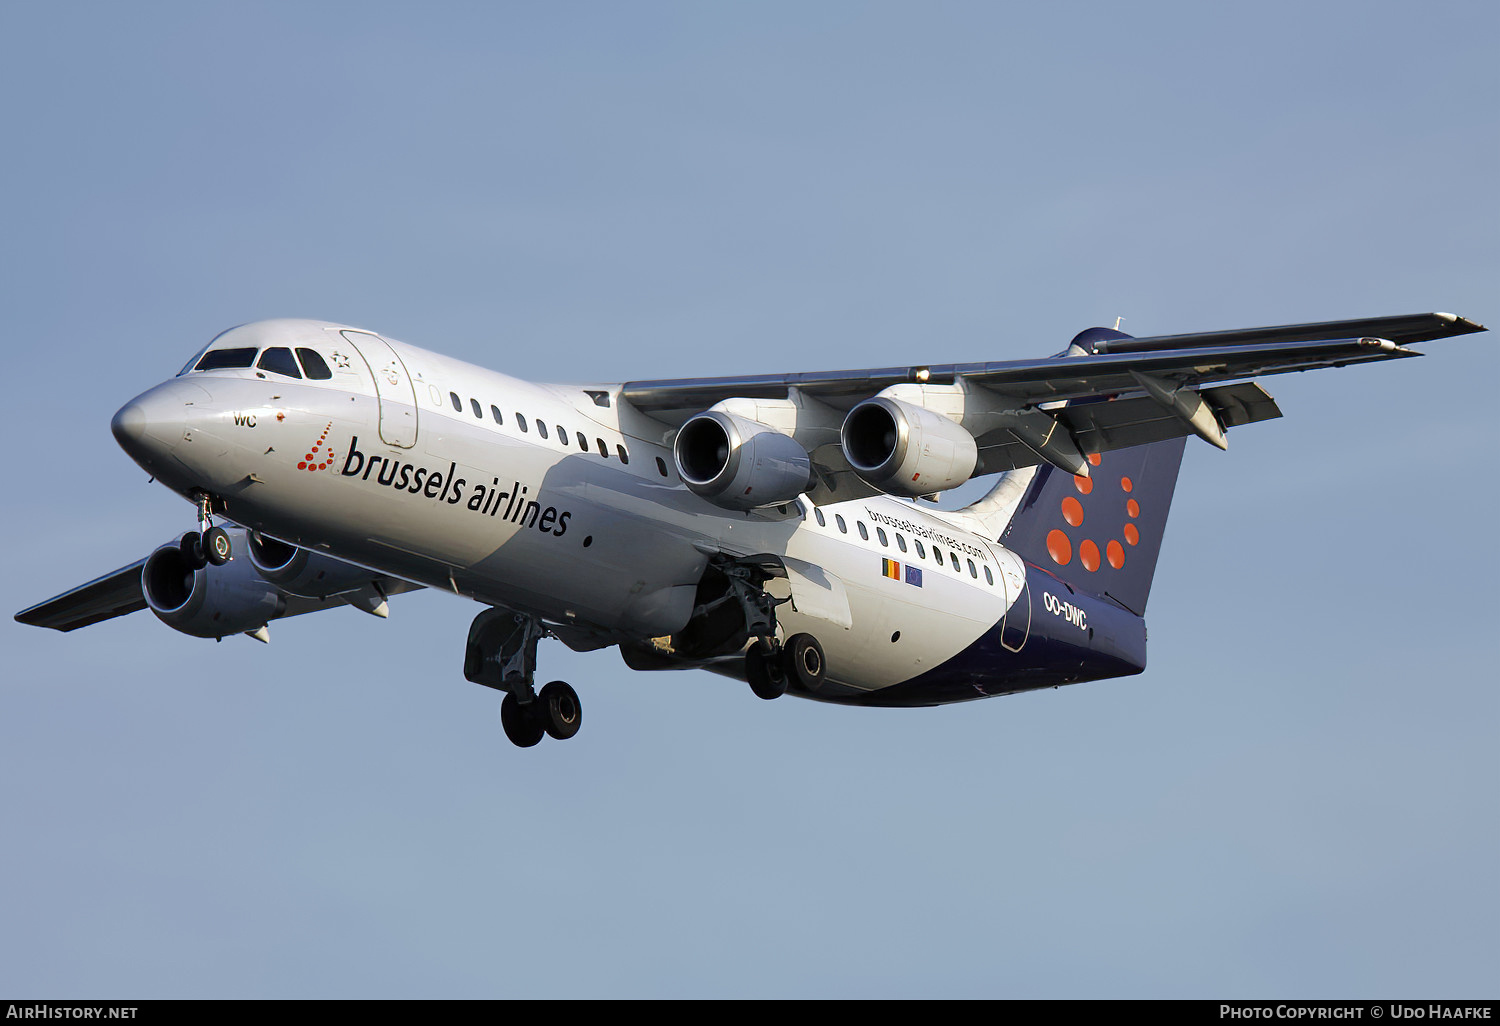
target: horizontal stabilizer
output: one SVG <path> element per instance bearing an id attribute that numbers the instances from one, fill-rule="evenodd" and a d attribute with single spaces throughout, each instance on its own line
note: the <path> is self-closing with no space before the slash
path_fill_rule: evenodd
<path id="1" fill-rule="evenodd" d="M 1106 402 L 1078 403 L 1051 412 L 1066 426 L 1084 453 L 1093 455 L 1185 436 L 1192 432 L 1183 420 L 1147 395 Z M 1199 393 L 1225 429 L 1283 416 L 1274 399 L 1255 382 L 1243 382 L 1202 389 Z M 980 451 L 984 473 L 994 473 L 1035 465 L 1039 461 L 1030 449 L 1001 432 L 994 432 L 992 445 L 990 435 L 982 439 Z"/>

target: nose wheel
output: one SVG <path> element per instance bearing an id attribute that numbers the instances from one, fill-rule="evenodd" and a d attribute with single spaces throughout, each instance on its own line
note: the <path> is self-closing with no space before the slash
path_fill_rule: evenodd
<path id="1" fill-rule="evenodd" d="M 211 517 L 212 504 L 209 495 L 197 492 L 195 501 L 198 508 L 199 531 L 185 533 L 180 540 L 179 547 L 190 568 L 197 570 L 209 565 L 221 566 L 230 561 L 233 554 L 232 538 L 224 528 L 213 525 Z"/>

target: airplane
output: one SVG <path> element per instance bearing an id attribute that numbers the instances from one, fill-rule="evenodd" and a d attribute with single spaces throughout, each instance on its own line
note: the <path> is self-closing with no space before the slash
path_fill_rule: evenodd
<path id="1" fill-rule="evenodd" d="M 16 614 L 18 622 L 68 631 L 146 608 L 177 632 L 219 640 L 239 633 L 267 642 L 269 621 L 344 605 L 386 617 L 390 597 L 424 587 L 450 591 L 483 604 L 467 632 L 463 676 L 502 693 L 500 716 L 506 737 L 520 748 L 577 735 L 583 716 L 577 691 L 561 680 L 536 687 L 538 642 L 550 637 L 580 652 L 615 646 L 632 670 L 705 669 L 748 684 L 754 695 L 868 706 L 929 706 L 1142 673 L 1146 665 L 1145 609 L 1185 444 L 1192 435 L 1225 450 L 1228 429 L 1282 416 L 1259 376 L 1421 356 L 1412 344 L 1487 330 L 1456 314 L 1430 313 L 1151 337 L 1091 327 L 1053 358 L 785 374 L 581 384 L 532 384 L 348 325 L 300 318 L 257 321 L 219 333 L 174 376 L 124 404 L 110 423 L 115 440 L 148 474 L 197 507 L 197 526 L 133 563 Z M 994 479 L 983 496 L 949 511 L 929 501 L 978 477 Z"/>

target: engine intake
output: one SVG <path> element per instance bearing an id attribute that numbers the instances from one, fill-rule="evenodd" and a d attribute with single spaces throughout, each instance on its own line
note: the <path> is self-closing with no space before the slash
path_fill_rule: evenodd
<path id="1" fill-rule="evenodd" d="M 324 554 L 315 552 L 254 532 L 248 532 L 246 548 L 249 559 L 262 578 L 273 583 L 285 592 L 302 597 L 323 598 L 361 588 L 379 576 L 366 569 Z"/>
<path id="2" fill-rule="evenodd" d="M 936 413 L 889 397 L 878 396 L 857 404 L 844 419 L 841 435 L 844 456 L 861 479 L 884 492 L 912 497 L 957 487 L 971 478 L 977 465 L 978 451 L 974 437 L 956 422 Z"/>
<path id="3" fill-rule="evenodd" d="M 761 423 L 718 410 L 708 410 L 689 419 L 677 433 L 673 453 L 678 474 L 692 492 L 724 508 L 747 510 L 787 502 L 808 489 L 812 476 L 811 461 L 806 451 L 790 437 Z"/>
<path id="4" fill-rule="evenodd" d="M 286 607 L 286 597 L 278 588 L 262 579 L 249 561 L 236 559 L 219 566 L 209 565 L 195 571 L 179 547 L 168 545 L 158 549 L 147 561 L 142 571 L 142 590 L 148 606 L 161 621 L 180 632 L 201 638 L 220 638 L 258 628 L 282 614 Z"/>

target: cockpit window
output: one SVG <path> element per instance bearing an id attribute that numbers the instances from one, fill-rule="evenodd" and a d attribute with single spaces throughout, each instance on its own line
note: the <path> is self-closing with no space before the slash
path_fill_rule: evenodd
<path id="1" fill-rule="evenodd" d="M 230 369 L 249 368 L 253 364 L 258 350 L 254 347 L 211 350 L 203 355 L 194 368 L 197 372 L 219 369 Z"/>
<path id="2" fill-rule="evenodd" d="M 257 365 L 259 369 L 264 370 L 294 378 L 301 378 L 301 372 L 290 348 L 282 347 L 272 347 L 264 351 Z"/>
<path id="3" fill-rule="evenodd" d="M 315 350 L 307 348 L 298 348 L 296 352 L 301 361 L 304 372 L 309 379 L 316 380 L 325 380 L 332 378 L 332 373 L 323 357 Z"/>

